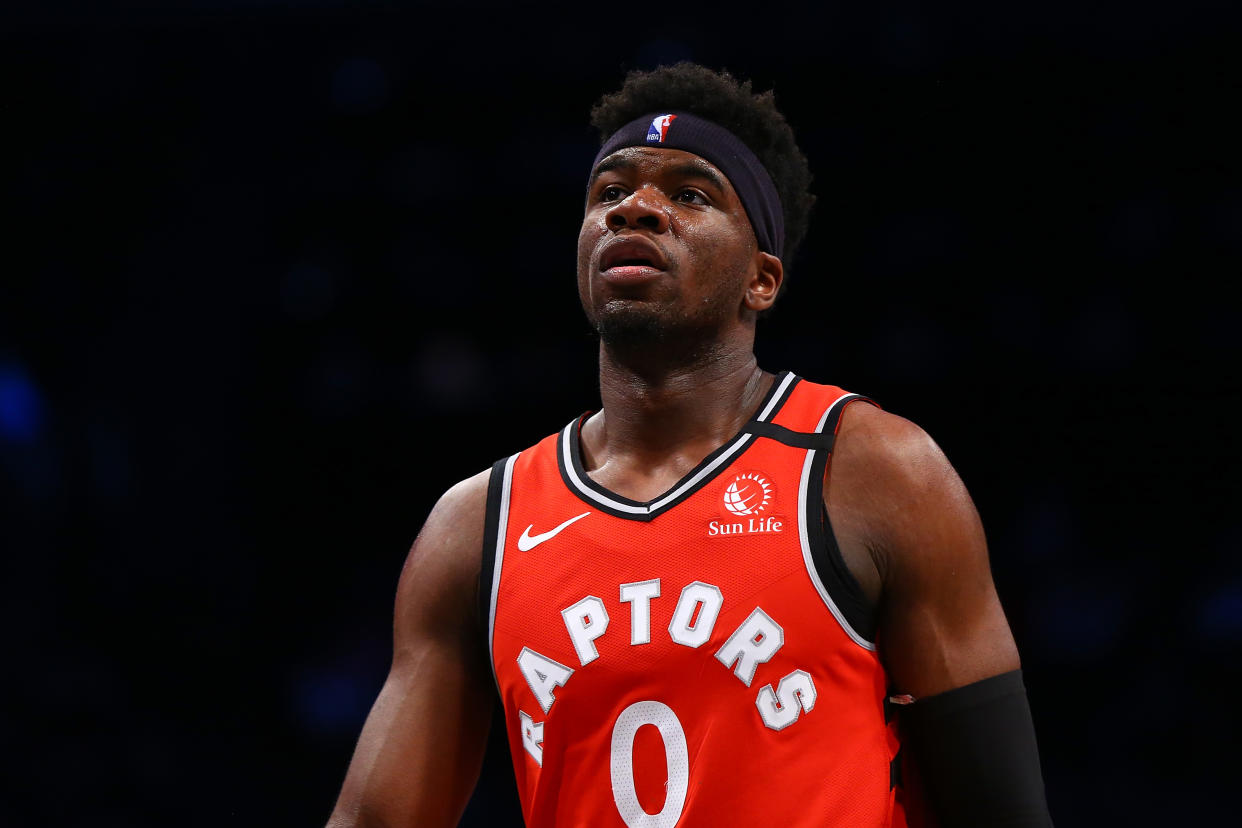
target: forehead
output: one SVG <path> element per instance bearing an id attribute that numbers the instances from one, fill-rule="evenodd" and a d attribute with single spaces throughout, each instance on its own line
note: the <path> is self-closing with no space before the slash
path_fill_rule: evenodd
<path id="1" fill-rule="evenodd" d="M 603 158 L 592 172 L 591 183 L 603 174 L 614 171 L 633 172 L 646 176 L 676 175 L 683 176 L 697 175 L 714 181 L 723 189 L 731 192 L 733 188 L 726 175 L 709 161 L 701 156 L 679 149 L 637 146 L 623 148 Z"/>

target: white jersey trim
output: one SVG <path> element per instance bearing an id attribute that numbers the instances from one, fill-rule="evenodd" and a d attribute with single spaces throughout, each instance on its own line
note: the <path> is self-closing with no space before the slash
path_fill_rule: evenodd
<path id="1" fill-rule="evenodd" d="M 806 452 L 799 489 L 798 507 L 799 515 L 799 533 L 802 552 L 805 566 L 812 583 L 832 614 L 849 637 L 860 646 L 871 651 L 876 651 L 876 645 L 859 634 L 849 623 L 826 589 L 813 562 L 809 539 L 808 521 L 811 517 L 813 511 L 815 519 L 818 519 L 819 511 L 815 504 L 807 504 L 811 472 L 817 450 L 812 448 Z M 815 429 L 815 433 L 821 433 L 832 412 L 838 407 L 851 400 L 860 398 L 859 394 L 845 394 L 832 403 L 824 413 Z"/>
<path id="2" fill-rule="evenodd" d="M 651 514 L 660 510 L 668 503 L 677 499 L 707 476 L 714 473 L 751 439 L 751 435 L 747 433 L 740 434 L 729 447 L 708 464 L 658 500 L 642 505 L 627 504 L 608 497 L 585 484 L 578 475 L 573 463 L 571 442 L 575 435 L 575 423 L 571 422 L 561 433 L 561 449 L 565 471 L 579 492 L 593 500 L 610 508 L 630 514 L 643 515 Z"/>
<path id="3" fill-rule="evenodd" d="M 620 512 L 636 515 L 648 515 L 659 511 L 669 503 L 676 500 L 695 487 L 705 478 L 713 474 L 725 464 L 752 439 L 753 435 L 743 430 L 723 452 L 689 478 L 657 500 L 644 504 L 625 503 L 609 497 L 586 484 L 578 474 L 573 461 L 573 441 L 576 437 L 576 420 L 564 427 L 560 437 L 561 462 L 567 476 L 579 493 L 598 503 Z M 774 391 L 770 392 L 770 398 L 766 406 L 754 420 L 761 422 L 766 420 L 778 404 L 782 401 L 789 386 L 799 378 L 794 373 L 788 372 Z"/>
<path id="4" fill-rule="evenodd" d="M 509 511 L 513 469 L 518 454 L 513 454 L 506 462 L 503 474 L 497 528 L 497 535 L 494 541 L 495 545 L 494 566 L 490 595 L 490 603 L 488 623 L 488 644 L 489 658 L 495 682 L 499 691 L 499 678 L 496 672 L 494 649 L 493 643 L 498 591 L 500 585 Z"/>
<path id="5" fill-rule="evenodd" d="M 755 419 L 757 421 L 764 422 L 770 416 L 774 408 L 782 399 L 790 384 L 797 380 L 797 376 L 792 372 L 788 372 L 774 393 L 772 393 L 769 402 Z"/>

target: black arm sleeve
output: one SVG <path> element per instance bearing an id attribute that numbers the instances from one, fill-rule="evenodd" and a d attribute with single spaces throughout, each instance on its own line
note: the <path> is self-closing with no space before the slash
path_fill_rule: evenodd
<path id="1" fill-rule="evenodd" d="M 1052 822 L 1046 801 L 1034 729 L 1020 669 L 920 700 L 902 712 L 902 726 L 922 778 L 926 796 L 942 828 L 993 826 L 1000 828 L 1051 828 Z"/>

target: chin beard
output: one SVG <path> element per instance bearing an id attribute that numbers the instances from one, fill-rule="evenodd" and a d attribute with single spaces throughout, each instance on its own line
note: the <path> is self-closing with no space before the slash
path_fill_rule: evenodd
<path id="1" fill-rule="evenodd" d="M 651 308 L 629 302 L 613 302 L 601 310 L 599 314 L 591 320 L 596 331 L 605 345 L 626 350 L 664 343 L 670 336 L 670 326 Z"/>
<path id="2" fill-rule="evenodd" d="M 719 329 L 719 321 L 712 318 L 710 314 L 701 318 L 685 317 L 669 317 L 650 305 L 639 302 L 615 301 L 609 303 L 590 320 L 604 345 L 615 354 L 628 354 L 636 356 L 658 356 L 663 360 L 680 361 L 693 358 L 712 347 Z"/>

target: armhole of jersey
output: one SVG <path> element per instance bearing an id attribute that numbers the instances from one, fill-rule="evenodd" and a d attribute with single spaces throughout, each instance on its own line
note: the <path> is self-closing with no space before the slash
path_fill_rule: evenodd
<path id="1" fill-rule="evenodd" d="M 830 610 L 852 640 L 866 649 L 875 651 L 876 617 L 860 586 L 844 562 L 823 501 L 824 476 L 831 453 L 830 449 L 809 449 L 805 460 L 799 498 L 799 516 L 805 562 L 812 581 Z M 842 412 L 849 403 L 859 400 L 870 403 L 870 399 L 849 393 L 835 401 L 824 414 L 815 432 L 835 436 Z"/>
<path id="2" fill-rule="evenodd" d="M 518 455 L 514 454 L 493 464 L 490 476 L 487 495 L 483 545 L 478 589 L 479 613 L 481 628 L 486 638 L 486 655 L 490 670 L 495 678 L 492 648 L 497 593 L 500 581 L 503 561 L 504 543 L 506 535 L 513 464 Z"/>
<path id="3" fill-rule="evenodd" d="M 872 607 L 858 582 L 846 565 L 833 531 L 826 506 L 822 503 L 823 466 L 811 473 L 818 473 L 819 486 L 820 520 L 817 526 L 811 526 L 813 560 L 822 581 L 853 629 L 867 641 L 874 642 L 876 637 L 876 610 Z"/>

